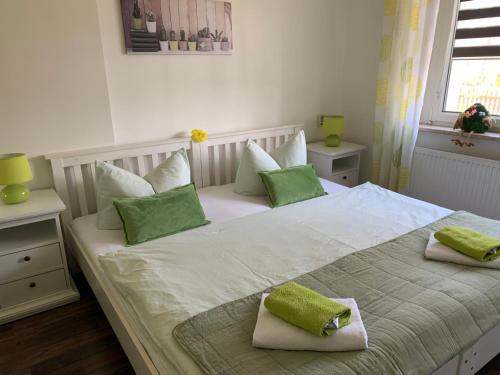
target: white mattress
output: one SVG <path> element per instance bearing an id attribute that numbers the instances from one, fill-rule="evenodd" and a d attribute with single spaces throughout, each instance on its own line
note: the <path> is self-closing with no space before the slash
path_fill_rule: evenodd
<path id="1" fill-rule="evenodd" d="M 327 223 L 315 219 L 312 213 L 308 216 L 309 224 L 315 226 L 319 233 L 324 230 L 333 235 L 352 252 L 384 242 L 448 215 L 452 211 L 394 193 L 370 184 L 366 184 L 350 190 L 332 194 L 333 200 L 328 207 L 334 213 L 328 216 L 332 219 Z M 254 213 L 268 210 L 266 203 L 264 198 L 244 197 L 234 194 L 229 186 L 200 190 L 200 197 L 208 218 L 215 222 L 240 216 L 244 216 L 243 212 Z M 100 231 L 95 228 L 95 216 L 76 219 L 73 225 L 73 229 L 83 248 L 98 272 L 102 270 L 96 255 L 112 252 L 123 249 L 124 238 L 121 231 Z M 162 353 L 141 327 L 135 323 L 135 331 L 156 365 L 163 372 L 196 372 L 196 367 L 178 347 L 166 348 L 166 354 Z M 309 254 L 310 264 L 294 264 L 296 259 L 290 259 L 290 276 L 306 273 L 331 261 L 326 255 Z M 128 321 L 134 322 L 134 312 L 128 311 Z M 191 312 L 197 312 L 201 306 L 189 306 Z M 257 265 L 247 264 L 246 267 L 252 267 Z M 117 291 L 114 296 L 121 298 Z M 248 263 L 254 262 L 249 258 Z M 235 208 L 241 205 L 241 209 Z"/>

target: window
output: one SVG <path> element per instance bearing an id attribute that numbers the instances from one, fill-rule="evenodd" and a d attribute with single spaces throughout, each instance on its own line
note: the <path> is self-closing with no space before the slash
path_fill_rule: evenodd
<path id="1" fill-rule="evenodd" d="M 429 80 L 423 116 L 424 122 L 454 122 L 458 112 L 462 112 L 469 106 L 477 102 L 484 104 L 491 114 L 500 116 L 500 0 L 458 0 L 454 2 L 446 0 L 440 10 L 440 15 L 429 76 Z M 444 56 L 444 62 L 438 59 L 439 55 Z M 449 20 L 453 21 L 451 26 Z"/>
<path id="2" fill-rule="evenodd" d="M 500 115 L 500 0 L 461 0 L 459 7 L 455 34 L 444 108 L 444 112 L 460 112 L 475 102 L 480 102 L 486 106 L 491 114 Z"/>

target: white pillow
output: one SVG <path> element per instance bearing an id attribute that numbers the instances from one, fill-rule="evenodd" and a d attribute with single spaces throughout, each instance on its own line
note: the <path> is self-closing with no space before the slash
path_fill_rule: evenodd
<path id="1" fill-rule="evenodd" d="M 243 150 L 240 161 L 236 177 L 235 193 L 246 195 L 265 195 L 266 191 L 264 186 L 256 171 L 270 171 L 280 169 L 280 167 L 272 157 L 253 141 L 249 140 Z"/>
<path id="2" fill-rule="evenodd" d="M 284 144 L 277 148 L 271 155 L 279 165 L 282 168 L 288 168 L 296 166 L 307 165 L 307 151 L 305 135 L 304 131 L 301 131 L 292 138 Z"/>
<path id="3" fill-rule="evenodd" d="M 97 215 L 97 228 L 103 230 L 114 230 L 122 228 L 122 222 L 113 204 L 113 199 L 123 197 L 142 197 L 154 195 L 155 193 L 150 183 L 138 176 L 132 173 L 105 162 L 96 162 L 96 197 L 98 214 Z"/>
<path id="4" fill-rule="evenodd" d="M 158 166 L 143 178 L 125 170 L 108 163 L 102 162 L 96 162 L 96 196 L 98 213 L 97 216 L 97 228 L 104 230 L 122 229 L 122 223 L 113 204 L 113 199 L 124 197 L 144 197 L 168 191 L 175 188 L 189 184 L 191 181 L 191 176 L 188 157 L 185 150 L 181 149 L 173 154 L 164 162 Z"/>
<path id="5" fill-rule="evenodd" d="M 261 179 L 256 172 L 261 171 L 269 171 L 307 164 L 307 152 L 304 132 L 301 131 L 283 145 L 276 149 L 272 156 L 267 153 L 258 145 L 254 141 L 249 140 L 242 153 L 237 172 L 234 191 L 239 194 L 253 196 L 262 196 L 266 195 L 266 191 Z"/>
<path id="6" fill-rule="evenodd" d="M 185 149 L 181 149 L 174 153 L 164 162 L 158 166 L 143 178 L 151 184 L 156 193 L 160 193 L 168 191 L 178 187 L 184 186 L 191 183 L 191 174 L 189 160 Z"/>

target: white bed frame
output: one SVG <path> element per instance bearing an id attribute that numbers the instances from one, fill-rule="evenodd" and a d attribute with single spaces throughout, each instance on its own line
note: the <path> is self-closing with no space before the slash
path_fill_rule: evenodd
<path id="1" fill-rule="evenodd" d="M 190 138 L 175 138 L 162 141 L 112 146 L 46 155 L 46 159 L 51 161 L 55 189 L 68 208 L 62 214 L 62 221 L 70 259 L 74 259 L 84 274 L 133 367 L 137 374 L 158 374 L 158 371 L 140 341 L 134 329 L 134 323 L 127 321 L 123 303 L 113 292 L 114 288 L 106 277 L 96 269 L 71 229 L 71 223 L 76 218 L 96 212 L 95 183 L 95 160 L 107 161 L 142 176 L 146 174 L 180 148 L 185 148 L 190 160 L 193 181 L 197 187 L 205 187 L 230 183 L 234 181 L 238 164 L 242 149 L 248 139 L 252 139 L 267 151 L 271 152 L 303 128 L 300 124 L 266 129 L 221 134 L 212 136 L 206 141 L 202 143 L 193 142 Z"/>
<path id="2" fill-rule="evenodd" d="M 63 228 L 70 255 L 76 261 L 86 277 L 134 369 L 137 374 L 160 374 L 141 343 L 134 328 L 134 323 L 127 320 L 123 303 L 113 292 L 114 288 L 107 279 L 96 269 L 71 229 L 73 219 L 96 212 L 95 183 L 95 160 L 107 161 L 141 176 L 146 174 L 180 148 L 185 148 L 190 159 L 193 180 L 197 187 L 203 187 L 227 184 L 234 181 L 242 148 L 248 139 L 253 139 L 269 153 L 302 129 L 303 125 L 294 125 L 255 130 L 214 135 L 202 143 L 195 143 L 189 138 L 175 138 L 162 141 L 123 145 L 119 145 L 47 155 L 46 157 L 51 163 L 55 187 L 57 192 L 68 208 L 62 215 Z M 500 352 L 500 325 L 487 333 L 474 345 L 463 353 L 457 356 L 434 373 L 437 375 L 474 374 Z"/>

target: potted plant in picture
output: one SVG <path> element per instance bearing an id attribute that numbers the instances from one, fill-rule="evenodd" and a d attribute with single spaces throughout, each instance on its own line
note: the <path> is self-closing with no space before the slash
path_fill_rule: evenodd
<path id="1" fill-rule="evenodd" d="M 146 26 L 149 33 L 156 33 L 156 26 L 157 28 L 156 21 L 156 17 L 154 13 L 152 12 L 148 12 L 146 15 Z"/>
<path id="2" fill-rule="evenodd" d="M 199 31 L 198 34 L 198 50 L 204 52 L 208 52 L 213 50 L 213 45 L 210 30 L 207 26 L 205 28 Z"/>
<path id="3" fill-rule="evenodd" d="M 179 49 L 182 51 L 187 51 L 188 49 L 188 42 L 186 39 L 186 35 L 184 30 L 180 30 L 180 34 Z"/>
<path id="4" fill-rule="evenodd" d="M 210 33 L 211 39 L 212 37 L 213 50 L 216 51 L 221 51 L 221 41 L 223 33 L 223 31 L 221 31 L 215 30 L 215 33 Z"/>
<path id="5" fill-rule="evenodd" d="M 169 45 L 167 33 L 165 28 L 162 24 L 160 31 L 160 47 L 162 51 L 168 51 L 169 49 Z"/>
<path id="6" fill-rule="evenodd" d="M 228 37 L 223 37 L 221 43 L 221 50 L 224 51 L 229 51 L 231 48 L 230 43 Z"/>
<path id="7" fill-rule="evenodd" d="M 171 30 L 170 33 L 170 40 L 169 42 L 170 50 L 174 51 L 178 51 L 179 49 L 179 43 L 176 38 L 176 34 L 174 30 Z"/>
<path id="8" fill-rule="evenodd" d="M 189 51 L 196 51 L 197 49 L 197 42 L 196 35 L 192 34 L 188 37 L 188 47 Z"/>
<path id="9" fill-rule="evenodd" d="M 138 4 L 138 2 L 137 0 L 134 2 L 134 6 L 132 16 L 133 14 L 132 21 L 132 25 L 133 29 L 137 30 L 141 30 L 143 26 L 142 25 L 142 15 L 141 10 Z"/>

